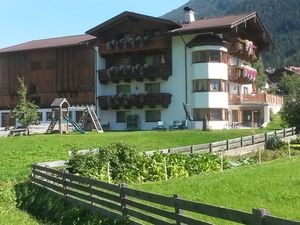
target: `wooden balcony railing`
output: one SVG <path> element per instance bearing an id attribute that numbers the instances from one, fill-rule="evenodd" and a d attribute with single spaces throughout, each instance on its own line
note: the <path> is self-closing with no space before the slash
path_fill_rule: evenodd
<path id="1" fill-rule="evenodd" d="M 249 94 L 243 94 L 242 96 L 235 94 L 229 94 L 229 104 L 265 104 L 282 105 L 283 103 L 283 97 L 281 96 L 270 94 L 262 93 L 258 93 L 260 94 L 253 94 L 255 95 Z"/>
<path id="2" fill-rule="evenodd" d="M 129 108 L 133 107 L 142 108 L 145 106 L 150 106 L 148 107 L 154 108 L 159 105 L 165 108 L 167 108 L 170 103 L 171 103 L 171 99 L 172 95 L 168 93 L 149 93 L 145 94 L 124 94 L 118 95 L 104 96 L 100 96 L 98 97 L 99 105 L 101 109 L 106 110 L 109 108 L 115 109 L 119 109 L 120 107 Z"/>
<path id="3" fill-rule="evenodd" d="M 238 66 L 228 66 L 228 80 L 231 82 L 242 84 L 249 84 L 253 83 L 256 78 L 256 70 L 248 66 L 249 67 L 245 68 Z M 250 69 L 252 71 L 253 70 L 255 74 L 248 74 Z M 246 74 L 243 73 L 247 72 L 246 73 Z M 246 70 L 248 71 L 245 71 Z"/>
<path id="4" fill-rule="evenodd" d="M 156 78 L 160 78 L 164 80 L 168 80 L 169 76 L 172 74 L 171 65 L 167 65 L 163 64 L 165 65 L 155 66 L 144 66 L 138 65 L 134 66 L 112 67 L 108 69 L 104 70 L 99 70 L 98 73 L 99 79 L 101 84 L 106 84 L 110 81 L 117 83 L 121 81 L 122 80 L 126 82 L 131 82 L 129 81 L 136 79 L 134 80 L 142 81 L 145 79 L 151 80 L 155 80 Z"/>
<path id="5" fill-rule="evenodd" d="M 231 43 L 230 47 L 229 48 L 229 53 L 232 55 L 245 60 L 252 63 L 257 61 L 258 57 L 258 52 L 256 46 L 252 44 L 250 45 L 248 44 L 247 46 L 247 41 L 239 38 L 235 38 Z"/>
<path id="6" fill-rule="evenodd" d="M 113 41 L 114 40 L 104 43 L 100 43 L 99 47 L 100 49 L 100 54 L 103 55 L 116 54 L 128 52 L 144 51 L 151 50 L 160 50 L 168 48 L 168 44 L 166 38 L 158 38 L 144 39 L 142 38 L 137 40 L 137 39 Z"/>

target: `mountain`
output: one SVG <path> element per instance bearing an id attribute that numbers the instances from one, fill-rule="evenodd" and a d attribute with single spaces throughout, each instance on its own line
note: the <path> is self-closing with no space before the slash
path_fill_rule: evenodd
<path id="1" fill-rule="evenodd" d="M 183 21 L 183 15 L 184 17 L 183 9 L 185 6 L 189 6 L 194 9 L 197 18 L 205 17 L 209 18 L 233 14 L 238 14 L 248 12 L 257 12 L 275 44 L 277 50 L 270 53 L 268 52 L 263 54 L 263 60 L 266 66 L 277 67 L 292 65 L 300 66 L 300 0 L 191 0 L 182 6 L 162 16 L 164 18 L 171 19 L 177 22 Z"/>

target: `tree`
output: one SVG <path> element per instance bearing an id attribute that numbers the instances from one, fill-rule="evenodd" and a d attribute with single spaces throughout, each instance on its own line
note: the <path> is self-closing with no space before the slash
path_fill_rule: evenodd
<path id="1" fill-rule="evenodd" d="M 255 81 L 256 87 L 259 91 L 263 91 L 265 90 L 266 82 L 266 76 L 263 62 L 262 61 L 261 56 L 257 62 L 253 64 L 253 66 L 257 71 L 257 76 Z"/>
<path id="2" fill-rule="evenodd" d="M 279 85 L 280 90 L 281 90 L 287 95 L 291 95 L 295 94 L 300 91 L 298 90 L 300 86 L 300 77 L 296 75 L 290 75 L 285 72 L 284 74 L 283 72 L 283 77 L 282 77 L 280 82 Z"/>
<path id="3" fill-rule="evenodd" d="M 286 94 L 284 106 L 281 113 L 284 120 L 286 122 L 291 126 L 295 126 L 297 129 L 297 131 L 300 131 L 300 81 L 300 77 L 298 76 L 292 76 L 285 74 L 287 75 L 284 75 L 280 83 L 280 85 Z"/>
<path id="4" fill-rule="evenodd" d="M 19 87 L 17 91 L 17 102 L 16 106 L 11 112 L 11 117 L 17 119 L 27 130 L 27 134 L 29 134 L 29 125 L 38 123 L 38 106 L 31 102 L 27 99 L 27 88 L 24 82 L 24 78 L 22 78 L 18 77 Z"/>

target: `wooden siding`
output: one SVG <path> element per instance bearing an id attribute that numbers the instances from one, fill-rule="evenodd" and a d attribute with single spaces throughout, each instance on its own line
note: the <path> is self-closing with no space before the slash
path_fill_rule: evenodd
<path id="1" fill-rule="evenodd" d="M 49 107 L 54 98 L 63 97 L 67 98 L 70 103 L 75 105 L 80 104 L 95 104 L 94 95 L 95 76 L 94 57 L 93 47 L 89 46 L 73 46 L 69 47 L 42 49 L 29 51 L 5 53 L 0 55 L 0 109 L 5 109 L 14 107 L 16 100 L 16 92 L 18 85 L 17 76 L 24 77 L 27 86 L 30 99 L 35 100 L 40 107 Z"/>

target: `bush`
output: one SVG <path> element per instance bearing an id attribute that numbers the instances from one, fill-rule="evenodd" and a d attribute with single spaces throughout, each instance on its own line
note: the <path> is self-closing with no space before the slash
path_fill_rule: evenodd
<path id="1" fill-rule="evenodd" d="M 219 171 L 220 169 L 220 161 L 218 156 L 210 154 L 194 154 L 190 155 L 178 154 L 165 154 L 160 152 L 156 152 L 151 156 L 141 155 L 134 146 L 127 145 L 121 142 L 117 142 L 103 148 L 100 148 L 98 154 L 80 155 L 75 153 L 68 163 L 70 172 L 88 177 L 92 176 L 100 180 L 106 181 L 110 180 L 115 183 L 137 183 L 162 180 L 190 176 L 206 172 Z"/>
<path id="2" fill-rule="evenodd" d="M 266 148 L 272 150 L 277 150 L 285 147 L 286 145 L 286 143 L 281 140 L 280 139 L 279 137 L 274 135 L 275 136 L 273 136 L 269 138 L 268 139 L 266 143 Z"/>

